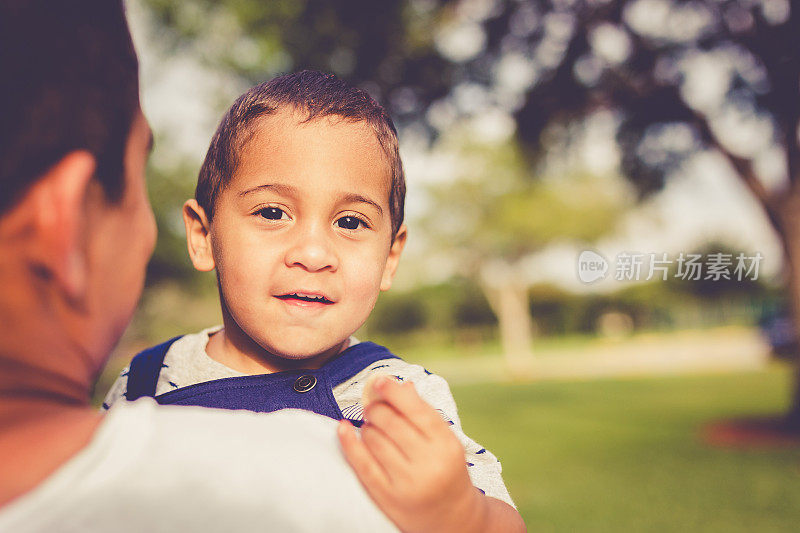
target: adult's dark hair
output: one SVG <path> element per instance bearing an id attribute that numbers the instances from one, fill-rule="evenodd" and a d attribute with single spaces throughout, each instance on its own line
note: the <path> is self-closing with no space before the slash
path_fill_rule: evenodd
<path id="1" fill-rule="evenodd" d="M 121 197 L 123 186 L 123 160 L 126 143 L 132 122 L 139 107 L 138 90 L 138 62 L 132 43 L 121 0 L 0 0 L 0 188 L 0 214 L 15 204 L 28 188 L 52 166 L 70 152 L 82 149 L 91 152 L 97 160 L 96 177 L 102 184 L 109 200 L 116 201 Z"/>
<path id="2" fill-rule="evenodd" d="M 304 123 L 327 116 L 337 116 L 352 122 L 364 121 L 371 126 L 383 150 L 391 172 L 391 179 L 389 203 L 393 238 L 404 219 L 404 202 L 406 189 L 403 169 L 399 154 L 396 130 L 388 113 L 363 90 L 349 85 L 333 75 L 311 70 L 280 76 L 250 89 L 236 100 L 223 117 L 214 135 L 199 174 L 195 195 L 197 202 L 204 209 L 210 221 L 213 216 L 215 200 L 229 183 L 236 170 L 240 152 L 253 133 L 259 118 L 273 113 L 282 108 L 298 110 L 306 115 Z"/>

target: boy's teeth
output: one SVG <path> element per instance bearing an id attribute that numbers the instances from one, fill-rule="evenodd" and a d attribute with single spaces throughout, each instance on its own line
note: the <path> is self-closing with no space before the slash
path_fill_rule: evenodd
<path id="1" fill-rule="evenodd" d="M 324 300 L 324 296 L 306 294 L 302 293 L 293 293 L 293 296 L 300 298 L 312 299 L 317 300 Z"/>

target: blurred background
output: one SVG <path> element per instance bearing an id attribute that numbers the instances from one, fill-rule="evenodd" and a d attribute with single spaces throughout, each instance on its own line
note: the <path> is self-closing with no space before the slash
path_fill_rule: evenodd
<path id="1" fill-rule="evenodd" d="M 331 72 L 367 90 L 389 110 L 397 125 L 408 184 L 406 208 L 410 237 L 394 288 L 383 295 L 358 337 L 384 344 L 408 361 L 422 364 L 450 380 L 467 433 L 501 458 L 507 483 L 531 531 L 795 531 L 800 520 L 800 397 L 797 393 L 797 333 L 800 329 L 800 6 L 785 0 L 549 0 L 339 0 L 128 0 L 128 10 L 141 59 L 143 106 L 157 137 L 149 171 L 150 194 L 159 225 L 159 239 L 140 309 L 96 390 L 101 399 L 120 368 L 141 348 L 221 322 L 214 275 L 194 272 L 186 254 L 180 205 L 193 194 L 198 169 L 219 118 L 241 91 L 281 73 L 310 67 Z"/>

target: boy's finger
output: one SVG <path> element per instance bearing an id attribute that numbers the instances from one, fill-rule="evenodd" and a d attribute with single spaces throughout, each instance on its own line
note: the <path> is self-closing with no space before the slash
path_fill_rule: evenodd
<path id="1" fill-rule="evenodd" d="M 340 420 L 337 432 L 344 456 L 369 494 L 377 500 L 383 497 L 389 485 L 388 477 L 383 469 L 372 456 L 370 451 L 356 434 L 352 424 L 345 420 Z"/>
<path id="2" fill-rule="evenodd" d="M 376 462 L 380 465 L 388 479 L 389 484 L 400 481 L 407 481 L 407 472 L 410 466 L 409 459 L 401 451 L 392 440 L 388 437 L 379 429 L 366 422 L 361 430 L 361 440 L 369 451 Z"/>
<path id="3" fill-rule="evenodd" d="M 374 426 L 384 433 L 409 460 L 420 453 L 425 453 L 424 448 L 428 441 L 420 430 L 388 403 L 381 401 L 370 403 L 365 409 L 364 417 L 369 426 Z"/>
<path id="4" fill-rule="evenodd" d="M 411 382 L 401 384 L 390 378 L 382 378 L 376 382 L 374 388 L 378 395 L 380 400 L 384 401 L 393 407 L 421 432 L 425 437 L 431 437 L 439 433 L 450 431 L 437 411 L 421 398 Z"/>

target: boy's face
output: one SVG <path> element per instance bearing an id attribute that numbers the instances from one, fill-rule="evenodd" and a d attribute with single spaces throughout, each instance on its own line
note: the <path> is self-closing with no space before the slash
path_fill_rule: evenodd
<path id="1" fill-rule="evenodd" d="M 389 289 L 405 239 L 405 227 L 392 244 L 389 204 L 390 167 L 373 131 L 365 122 L 350 123 L 331 116 L 300 124 L 301 116 L 286 110 L 258 120 L 255 133 L 241 150 L 237 171 L 216 201 L 213 221 L 208 228 L 207 240 L 213 264 L 195 265 L 216 267 L 220 284 L 227 337 L 243 333 L 272 355 L 292 359 L 309 358 L 335 350 L 365 322 L 376 301 L 379 291 Z"/>

